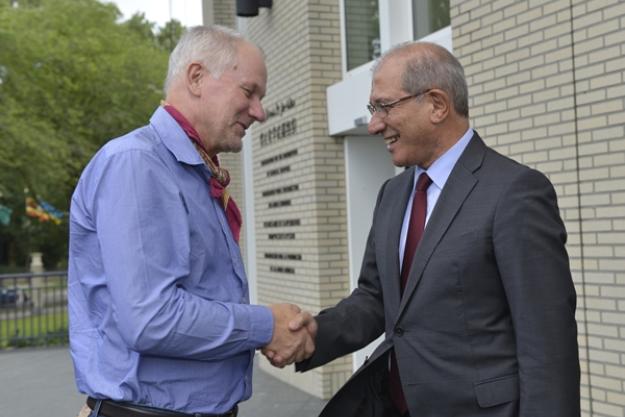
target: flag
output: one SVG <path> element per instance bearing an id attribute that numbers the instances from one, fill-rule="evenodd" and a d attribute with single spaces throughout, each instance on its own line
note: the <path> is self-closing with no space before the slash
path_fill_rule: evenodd
<path id="1" fill-rule="evenodd" d="M 46 222 L 50 221 L 57 225 L 61 223 L 61 219 L 64 214 L 45 201 L 40 199 L 39 201 L 31 197 L 26 197 L 25 205 L 26 203 L 25 211 L 27 216 L 38 219 L 41 222 Z"/>

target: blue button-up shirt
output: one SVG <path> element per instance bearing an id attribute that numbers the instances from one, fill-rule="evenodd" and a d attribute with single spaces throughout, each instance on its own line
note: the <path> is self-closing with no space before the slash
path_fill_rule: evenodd
<path id="1" fill-rule="evenodd" d="M 95 398 L 106 398 L 186 412 L 223 413 L 251 395 L 253 352 L 271 341 L 273 328 L 272 314 L 268 307 L 249 305 L 248 286 L 239 248 L 231 233 L 219 201 L 211 197 L 207 182 L 210 174 L 193 145 L 176 121 L 163 109 L 159 107 L 148 125 L 106 144 L 85 168 L 72 198 L 70 220 L 69 299 L 70 344 L 78 390 Z"/>

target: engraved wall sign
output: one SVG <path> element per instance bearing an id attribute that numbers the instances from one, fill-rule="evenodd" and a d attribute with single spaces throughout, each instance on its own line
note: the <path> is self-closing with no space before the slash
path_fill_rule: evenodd
<path id="1" fill-rule="evenodd" d="M 297 149 L 293 149 L 284 153 L 273 156 L 265 159 L 261 161 L 261 166 L 263 166 L 274 163 L 280 161 L 284 159 L 290 158 L 297 155 L 298 154 L 298 150 Z"/>
<path id="2" fill-rule="evenodd" d="M 297 121 L 294 117 L 293 119 L 283 122 L 266 130 L 266 131 L 260 133 L 260 144 L 261 148 L 270 145 L 274 144 L 290 136 L 294 135 L 297 131 Z"/>

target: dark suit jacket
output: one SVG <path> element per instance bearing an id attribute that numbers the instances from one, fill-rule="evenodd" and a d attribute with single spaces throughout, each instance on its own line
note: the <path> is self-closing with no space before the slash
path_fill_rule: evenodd
<path id="1" fill-rule="evenodd" d="M 322 415 L 342 417 L 367 414 L 354 412 L 358 407 L 372 409 L 371 415 L 382 415 L 367 402 L 377 401 L 377 393 L 369 378 L 380 378 L 380 368 L 386 370 L 387 354 L 392 347 L 396 352 L 403 388 L 412 417 L 576 417 L 580 415 L 578 346 L 575 313 L 576 297 L 565 248 L 566 232 L 561 220 L 553 187 L 544 175 L 497 153 L 486 146 L 476 133 L 454 167 L 430 217 L 415 256 L 404 296 L 400 298 L 398 246 L 402 221 L 413 183 L 414 169 L 410 169 L 386 182 L 379 193 L 357 289 L 336 306 L 320 313 L 316 352 L 309 360 L 297 365 L 297 370 L 304 371 L 363 347 L 385 331 L 386 339 L 329 403 Z"/>

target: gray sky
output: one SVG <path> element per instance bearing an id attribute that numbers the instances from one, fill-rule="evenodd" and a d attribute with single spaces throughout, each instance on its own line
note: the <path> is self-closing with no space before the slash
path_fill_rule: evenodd
<path id="1" fill-rule="evenodd" d="M 115 3 L 123 14 L 125 20 L 138 11 L 145 13 L 146 18 L 161 27 L 172 18 L 179 20 L 185 26 L 192 26 L 202 24 L 202 13 L 201 0 L 99 0 L 108 3 Z"/>

